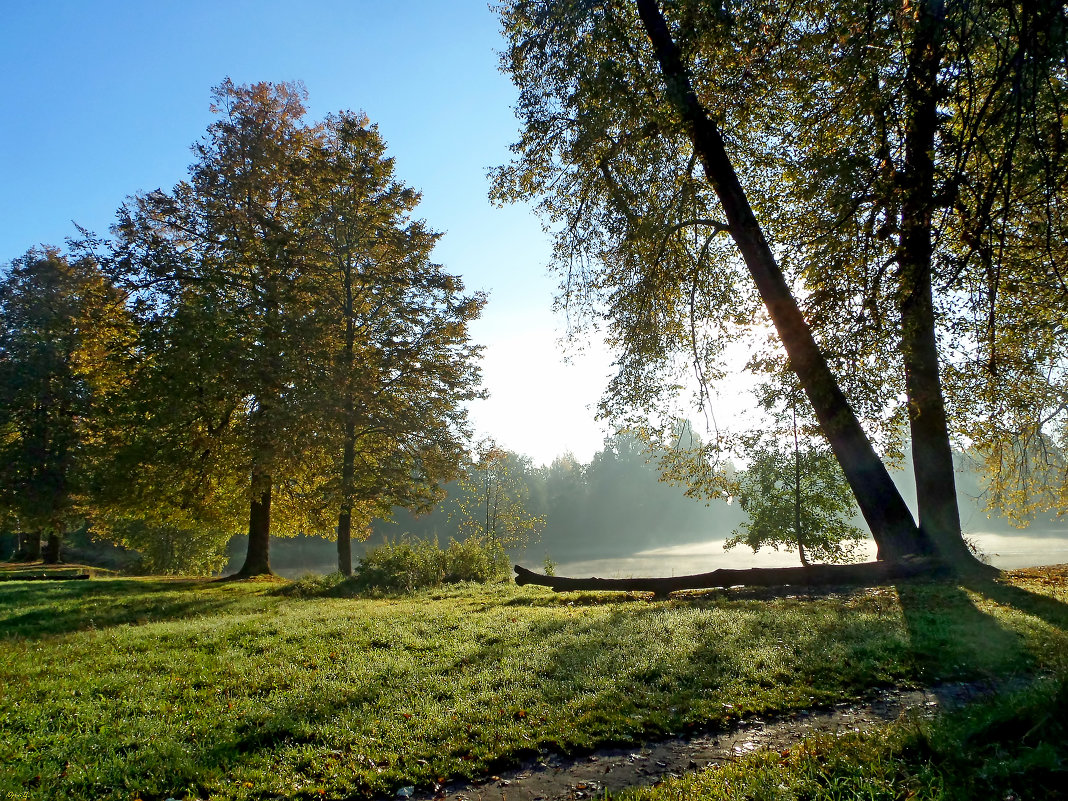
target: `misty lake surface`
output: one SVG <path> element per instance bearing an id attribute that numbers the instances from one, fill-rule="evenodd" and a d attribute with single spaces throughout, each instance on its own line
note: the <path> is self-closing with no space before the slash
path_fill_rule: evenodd
<path id="1" fill-rule="evenodd" d="M 723 549 L 724 538 L 707 541 L 645 550 L 626 557 L 562 562 L 556 566 L 556 574 L 564 576 L 587 577 L 674 576 L 710 572 L 720 568 L 743 569 L 757 567 L 787 567 L 800 565 L 796 552 L 781 551 L 765 548 L 755 553 L 743 545 L 727 551 Z M 1011 534 L 983 532 L 967 533 L 966 537 L 974 543 L 992 565 L 1004 569 L 1011 569 L 1042 565 L 1068 563 L 1068 533 L 1063 530 L 1029 530 Z M 867 560 L 875 559 L 875 542 L 869 540 L 857 554 Z"/>

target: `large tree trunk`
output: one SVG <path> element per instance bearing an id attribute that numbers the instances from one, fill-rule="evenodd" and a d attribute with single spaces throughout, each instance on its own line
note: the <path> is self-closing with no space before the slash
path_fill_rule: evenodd
<path id="1" fill-rule="evenodd" d="M 342 508 L 339 514 L 337 529 L 337 539 L 338 571 L 345 576 L 352 576 L 351 543 L 351 509 Z"/>
<path id="2" fill-rule="evenodd" d="M 342 505 L 338 515 L 337 538 L 338 571 L 345 576 L 352 576 L 351 539 L 352 508 L 354 489 L 355 459 L 355 426 L 353 421 L 354 407 L 350 392 L 345 429 L 345 440 L 343 448 L 342 481 Z"/>
<path id="3" fill-rule="evenodd" d="M 902 203 L 898 260 L 900 268 L 900 309 L 902 325 L 902 348 L 920 529 L 933 543 L 940 556 L 961 569 L 971 569 L 979 564 L 963 541 L 955 485 L 954 466 L 939 371 L 932 284 L 932 238 L 935 186 L 934 148 L 937 131 L 937 78 L 943 51 L 944 3 L 940 0 L 921 3 L 906 76 L 905 105 L 909 111 L 905 136 L 905 160 L 901 177 Z"/>
<path id="4" fill-rule="evenodd" d="M 248 544 L 245 563 L 236 575 L 240 578 L 272 574 L 269 562 L 270 516 L 272 485 L 272 476 L 254 470 L 252 477 L 252 499 L 250 505 Z"/>
<path id="5" fill-rule="evenodd" d="M 346 263 L 344 271 L 345 310 L 346 320 L 346 337 L 342 356 L 345 373 L 342 379 L 345 383 L 344 412 L 344 435 L 341 486 L 342 505 L 338 515 L 337 538 L 338 570 L 344 576 L 352 576 L 351 545 L 351 518 L 354 490 L 355 458 L 355 400 L 352 386 L 354 361 L 355 331 L 355 316 L 351 265 Z"/>
<path id="6" fill-rule="evenodd" d="M 514 567 L 517 585 L 533 584 L 548 587 L 558 592 L 579 590 L 649 592 L 664 596 L 676 591 L 721 588 L 736 586 L 781 586 L 844 585 L 875 586 L 909 577 L 940 574 L 944 569 L 943 562 L 930 558 L 909 558 L 892 562 L 885 561 L 842 565 L 813 565 L 805 567 L 733 569 L 725 568 L 706 573 L 666 578 L 573 578 L 538 574 L 518 565 Z"/>
<path id="7" fill-rule="evenodd" d="M 729 227 L 789 357 L 790 363 L 811 403 L 822 430 L 842 468 L 877 544 L 879 560 L 895 560 L 910 554 L 929 554 L 933 549 L 930 541 L 917 527 L 910 512 L 832 374 L 794 298 L 757 221 L 726 152 L 720 132 L 698 100 L 690 82 L 679 51 L 655 0 L 637 0 L 639 12 L 655 51 L 667 85 L 667 95 L 680 114 L 706 174 L 723 207 Z"/>
<path id="8" fill-rule="evenodd" d="M 62 535 L 55 532 L 50 532 L 47 537 L 47 543 L 42 555 L 43 562 L 47 564 L 59 564 L 61 560 L 62 540 Z"/>
<path id="9" fill-rule="evenodd" d="M 282 347 L 280 343 L 282 326 L 279 316 L 279 277 L 271 268 L 273 262 L 269 260 L 260 265 L 263 289 L 261 338 L 262 344 L 258 358 L 253 367 L 258 379 L 257 406 L 249 418 L 253 445 L 250 490 L 250 506 L 248 542 L 245 563 L 235 576 L 242 578 L 272 574 L 269 561 L 270 519 L 274 467 L 272 457 L 277 451 L 276 439 L 279 435 L 274 412 L 282 393 Z"/>

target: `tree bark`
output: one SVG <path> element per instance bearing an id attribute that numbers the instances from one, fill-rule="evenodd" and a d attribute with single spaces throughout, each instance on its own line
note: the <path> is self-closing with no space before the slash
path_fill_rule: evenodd
<path id="1" fill-rule="evenodd" d="M 62 535 L 54 532 L 50 532 L 47 537 L 47 542 L 42 555 L 42 559 L 45 564 L 59 564 L 61 560 L 62 540 Z"/>
<path id="2" fill-rule="evenodd" d="M 339 514 L 337 529 L 337 539 L 338 571 L 345 576 L 352 576 L 351 545 L 351 509 L 343 507 Z"/>
<path id="3" fill-rule="evenodd" d="M 879 560 L 896 560 L 908 555 L 932 553 L 932 544 L 915 523 L 910 512 L 835 379 L 804 318 L 745 195 L 728 156 L 719 129 L 696 97 L 681 57 L 655 0 L 637 0 L 638 9 L 665 79 L 669 100 L 680 114 L 701 164 L 723 207 L 729 227 L 789 357 L 790 363 L 811 403 L 821 427 L 844 472 L 876 542 Z"/>
<path id="4" fill-rule="evenodd" d="M 278 451 L 277 437 L 279 432 L 275 424 L 275 409 L 281 395 L 284 358 L 282 354 L 279 290 L 280 278 L 272 268 L 273 264 L 285 255 L 282 251 L 274 254 L 275 258 L 264 261 L 259 266 L 263 292 L 261 309 L 262 319 L 260 334 L 262 345 L 252 369 L 257 375 L 256 407 L 250 416 L 252 448 L 252 458 L 248 544 L 245 562 L 235 577 L 242 578 L 273 574 L 269 564 L 270 523 L 273 477 L 271 473 L 273 462 L 272 458 Z"/>
<path id="5" fill-rule="evenodd" d="M 516 564 L 516 584 L 521 586 L 530 584 L 548 587 L 558 592 L 585 590 L 606 591 L 651 592 L 663 596 L 679 591 L 745 586 L 795 586 L 840 585 L 875 586 L 910 577 L 941 575 L 946 567 L 941 561 L 927 557 L 920 557 L 891 562 L 884 561 L 842 565 L 813 565 L 806 567 L 732 569 L 725 568 L 702 574 L 665 578 L 577 578 L 541 575 Z"/>
<path id="6" fill-rule="evenodd" d="M 937 95 L 938 72 L 943 55 L 942 34 L 945 10 L 943 0 L 930 0 L 921 4 L 906 74 L 905 105 L 909 112 L 905 135 L 905 159 L 901 176 L 902 202 L 899 243 L 901 338 L 920 529 L 931 541 L 941 557 L 961 569 L 972 569 L 980 564 L 967 547 L 962 537 L 955 485 L 954 466 L 939 370 L 932 282 L 932 235 L 935 206 L 935 165 L 933 159 L 938 122 Z"/>
<path id="7" fill-rule="evenodd" d="M 252 477 L 252 498 L 250 506 L 248 545 L 244 564 L 236 575 L 240 578 L 272 574 L 269 562 L 270 516 L 272 485 L 272 476 L 254 470 Z"/>
<path id="8" fill-rule="evenodd" d="M 350 391 L 347 403 L 345 430 L 345 439 L 343 447 L 342 480 L 342 505 L 339 511 L 337 529 L 338 570 L 343 575 L 352 576 L 351 539 L 352 507 L 354 491 L 355 459 L 355 442 L 354 403 Z"/>
<path id="9" fill-rule="evenodd" d="M 346 335 L 342 357 L 345 371 L 344 420 L 344 435 L 341 486 L 342 505 L 338 515 L 337 538 L 338 570 L 344 576 L 352 576 L 351 547 L 351 517 L 354 489 L 355 463 L 355 399 L 352 385 L 354 362 L 355 328 L 354 289 L 351 263 L 346 262 L 343 268 L 344 276 Z"/>

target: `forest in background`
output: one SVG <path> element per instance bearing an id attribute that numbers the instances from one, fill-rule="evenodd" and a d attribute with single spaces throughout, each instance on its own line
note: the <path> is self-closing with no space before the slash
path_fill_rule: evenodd
<path id="1" fill-rule="evenodd" d="M 686 496 L 684 487 L 663 480 L 659 465 L 636 435 L 621 433 L 606 438 L 603 447 L 585 464 L 568 452 L 547 465 L 536 465 L 526 456 L 503 449 L 505 471 L 495 479 L 500 497 L 511 513 L 534 521 L 534 529 L 510 545 L 511 556 L 534 564 L 620 557 L 651 549 L 727 538 L 748 518 L 738 503 L 719 499 L 703 503 Z M 466 519 L 460 507 L 480 507 L 487 499 L 471 484 L 455 480 L 444 486 L 446 496 L 422 515 L 397 506 L 389 518 L 375 517 L 353 543 L 353 555 L 360 556 L 366 548 L 411 537 L 439 542 L 443 546 L 472 532 L 462 530 Z M 280 571 L 332 572 L 337 566 L 337 544 L 332 533 L 317 532 L 276 539 L 272 544 L 272 565 Z M 1027 534 L 1001 515 L 988 513 L 983 501 L 983 477 L 977 465 L 958 453 L 957 489 L 965 530 Z M 138 554 L 98 539 L 84 528 L 71 534 L 67 549 L 72 560 L 97 561 L 120 568 L 140 566 Z M 248 538 L 238 534 L 224 546 L 228 564 L 224 572 L 236 570 L 244 556 Z M 909 503 L 915 503 L 915 490 L 906 464 L 891 472 Z M 13 533 L 0 532 L 0 560 L 12 556 L 17 544 Z M 1037 528 L 1066 528 L 1065 522 L 1051 516 L 1036 521 Z M 852 523 L 861 524 L 860 516 L 854 512 Z"/>

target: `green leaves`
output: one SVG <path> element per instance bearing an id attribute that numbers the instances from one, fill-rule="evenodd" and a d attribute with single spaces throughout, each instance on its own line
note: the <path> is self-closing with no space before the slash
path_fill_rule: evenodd
<path id="1" fill-rule="evenodd" d="M 99 479 L 108 459 L 106 425 L 116 393 L 124 386 L 132 329 L 121 295 L 91 257 L 70 260 L 55 249 L 33 250 L 11 264 L 0 285 L 0 516 L 8 517 L 13 528 L 61 535 L 79 524 L 93 507 L 90 491 Z"/>
<path id="2" fill-rule="evenodd" d="M 665 4 L 667 31 L 680 52 L 697 100 L 719 132 L 762 231 L 850 405 L 882 449 L 896 450 L 903 420 L 916 421 L 914 450 L 930 468 L 918 482 L 923 508 L 935 512 L 921 527 L 959 539 L 955 508 L 930 487 L 952 483 L 943 406 L 956 443 L 980 447 L 994 476 L 992 497 L 1031 513 L 1037 506 L 1063 503 L 1066 446 L 1065 255 L 1063 110 L 1068 97 L 1063 65 L 1068 48 L 1064 7 L 1053 2 L 1020 8 L 996 1 L 979 4 L 760 3 L 728 8 L 687 2 Z M 562 277 L 559 304 L 583 325 L 603 325 L 618 355 L 617 370 L 602 403 L 602 415 L 635 427 L 678 414 L 679 394 L 694 386 L 693 405 L 708 406 L 707 383 L 723 377 L 725 346 L 739 339 L 750 352 L 761 352 L 764 325 L 735 249 L 721 234 L 722 210 L 699 166 L 631 2 L 550 3 L 527 0 L 502 5 L 502 24 L 509 43 L 501 62 L 521 91 L 517 112 L 523 127 L 513 162 L 496 170 L 493 196 L 500 201 L 534 198 L 557 240 L 553 266 Z M 783 362 L 778 354 L 749 363 L 755 372 Z M 1027 454 L 1056 451 L 1042 466 Z"/>
<path id="3" fill-rule="evenodd" d="M 789 448 L 766 447 L 752 453 L 749 467 L 740 474 L 738 499 L 750 519 L 733 532 L 725 548 L 746 545 L 756 551 L 765 546 L 799 551 L 802 562 L 850 562 L 858 542 L 865 538 L 866 534 L 848 521 L 857 511 L 851 492 L 829 448 L 807 445 L 796 454 Z"/>
<path id="4" fill-rule="evenodd" d="M 131 449 L 132 461 L 152 464 L 143 499 L 168 495 L 166 526 L 199 520 L 234 533 L 249 519 L 250 540 L 264 555 L 251 570 L 265 570 L 268 532 L 331 531 L 336 520 L 346 542 L 354 520 L 358 531 L 394 505 L 421 507 L 437 498 L 439 483 L 457 472 L 467 434 L 465 402 L 480 396 L 477 350 L 468 340 L 468 325 L 486 303 L 482 293 L 464 295 L 462 282 L 429 259 L 439 235 L 412 217 L 420 195 L 396 180 L 384 141 L 364 115 L 344 113 L 314 124 L 305 120 L 306 93 L 300 84 L 234 85 L 229 79 L 213 91 L 213 106 L 218 117 L 196 148 L 188 183 L 135 198 L 120 211 L 115 262 L 141 304 L 144 354 L 140 408 L 152 421 Z"/>
<path id="5" fill-rule="evenodd" d="M 498 447 L 491 440 L 481 443 L 476 458 L 460 477 L 450 517 L 456 521 L 457 530 L 462 537 L 484 543 L 496 543 L 508 548 L 521 548 L 531 543 L 545 525 L 546 517 L 531 511 L 530 488 L 524 477 L 530 470 L 529 460 Z"/>

